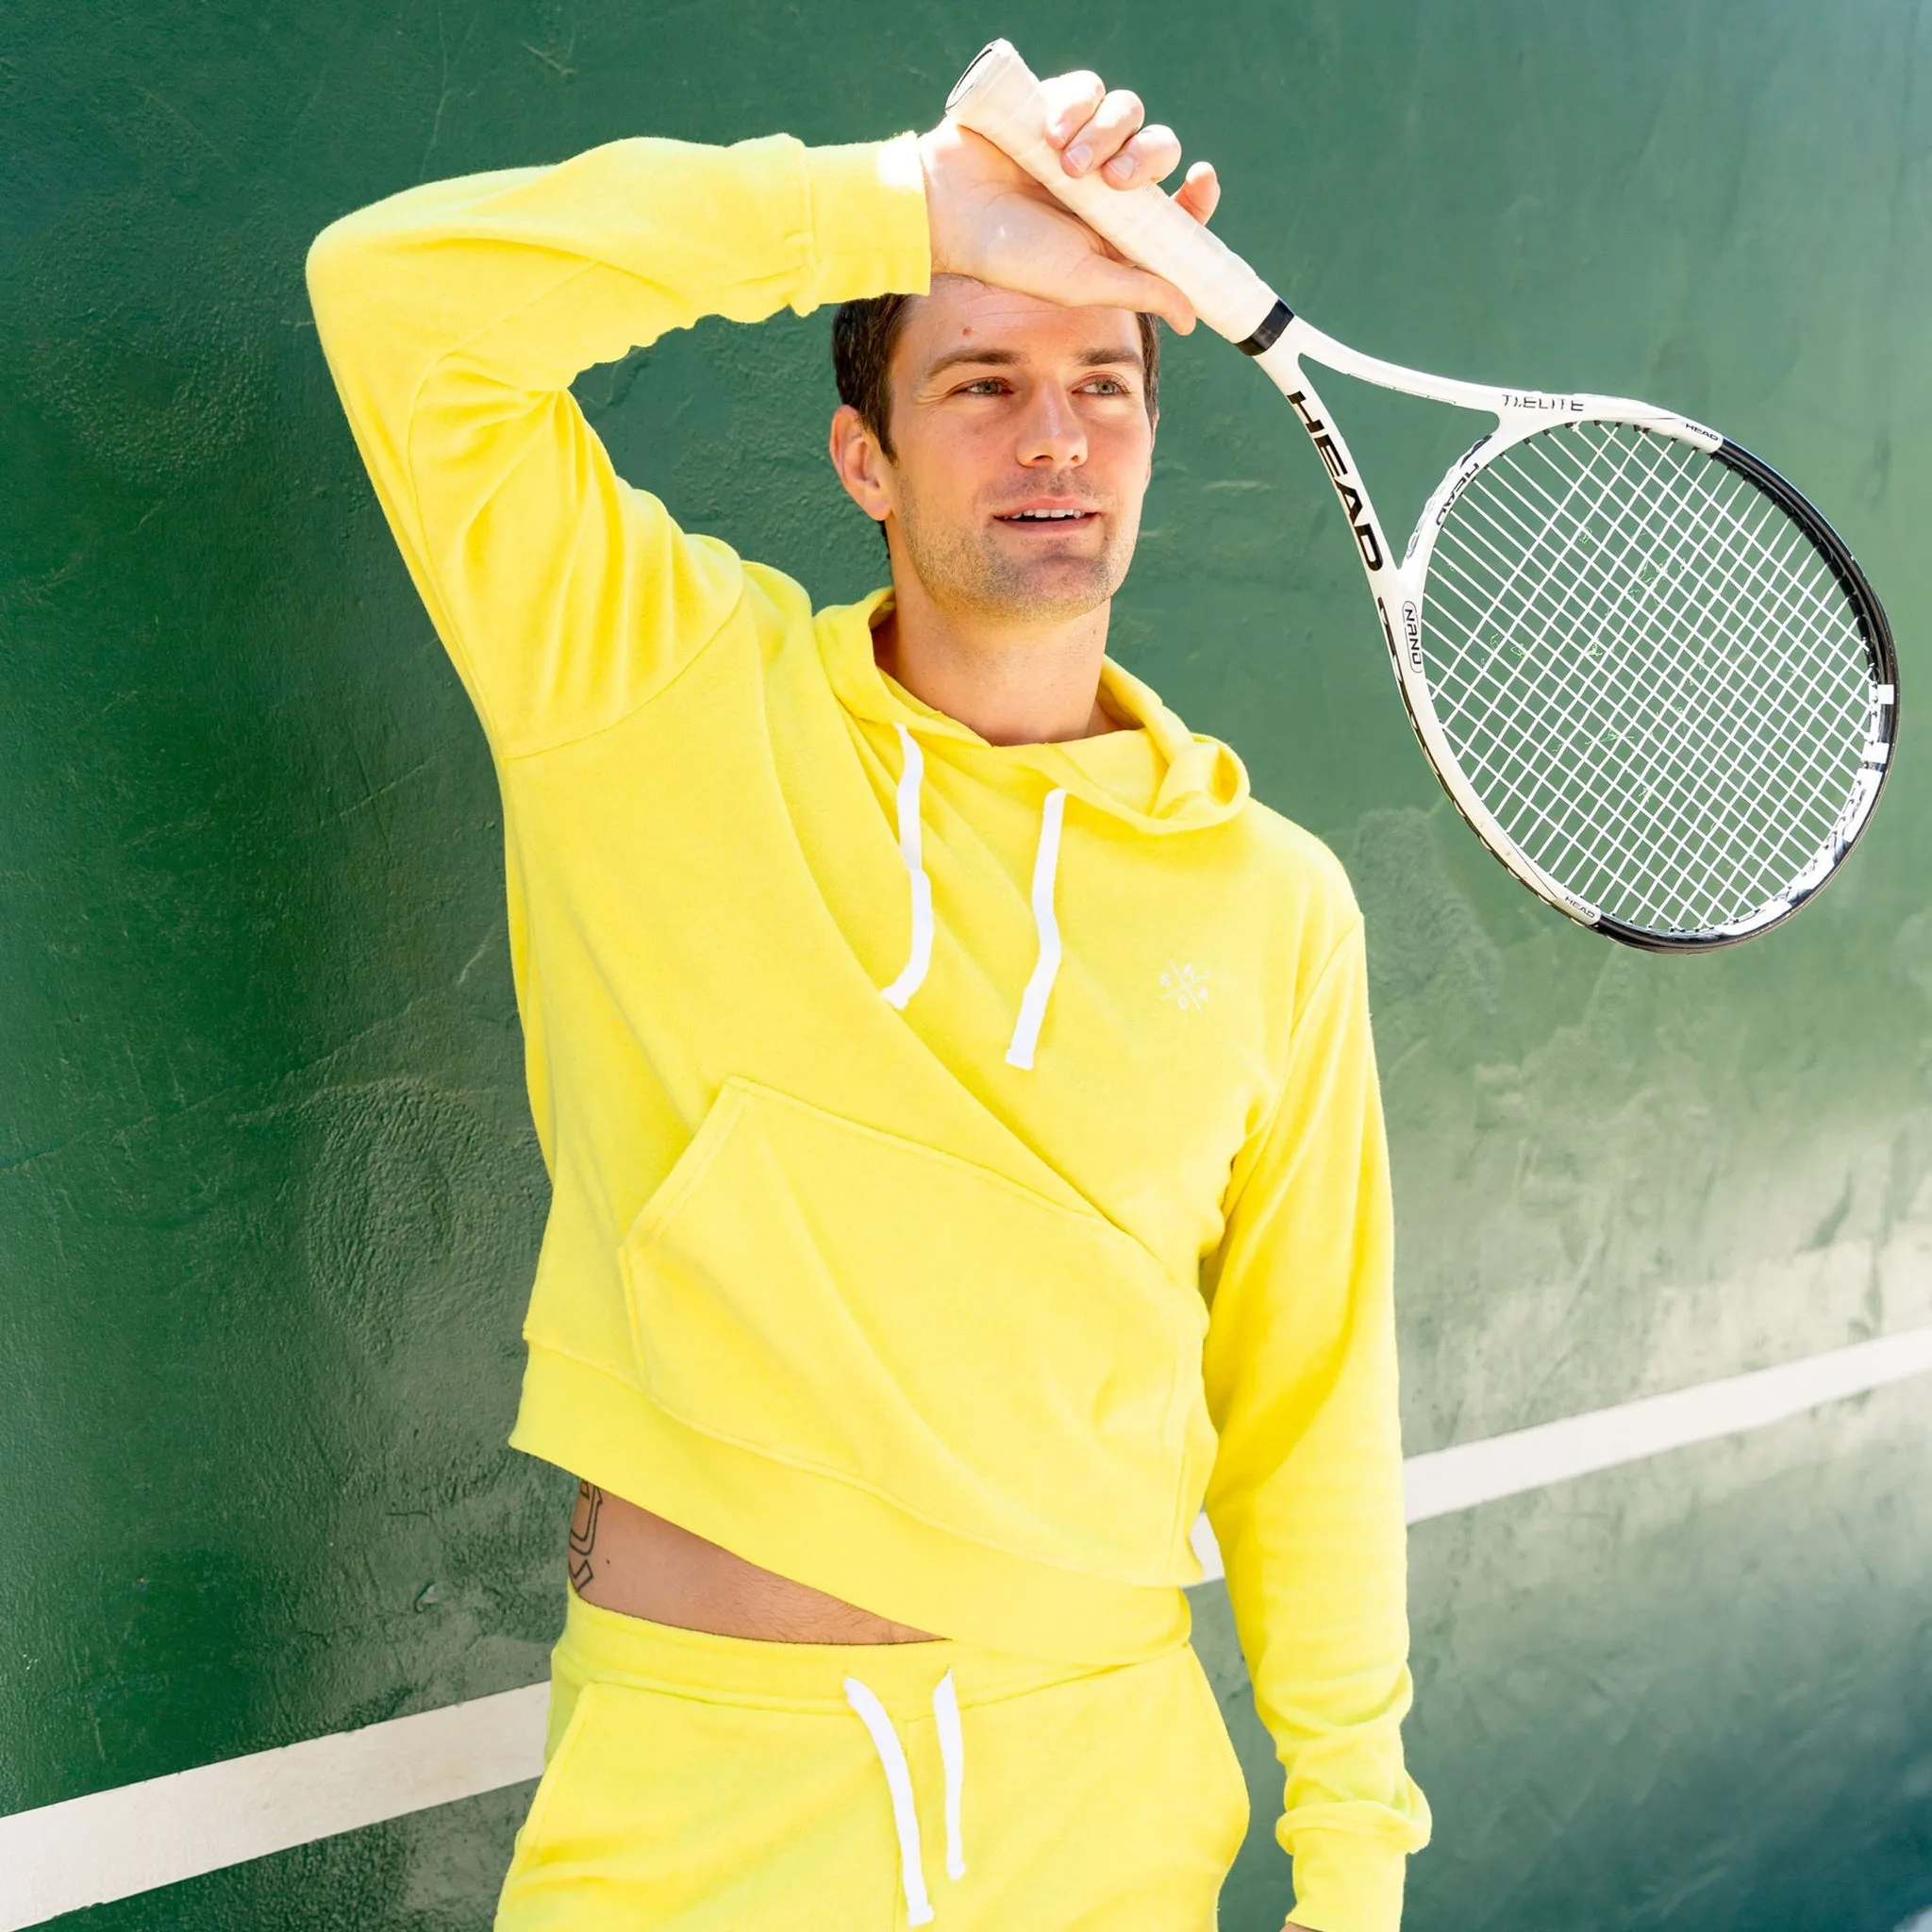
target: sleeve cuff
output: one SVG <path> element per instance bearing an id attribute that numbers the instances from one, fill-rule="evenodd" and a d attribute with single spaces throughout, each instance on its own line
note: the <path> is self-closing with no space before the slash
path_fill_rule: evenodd
<path id="1" fill-rule="evenodd" d="M 806 157 L 809 201 L 811 258 L 808 282 L 792 305 L 801 314 L 819 305 L 891 292 L 926 293 L 930 281 L 930 245 L 924 176 L 915 135 L 907 133 L 886 142 L 809 149 Z"/>
<path id="2" fill-rule="evenodd" d="M 1314 1830 L 1297 1833 L 1291 1849 L 1295 1903 L 1290 1922 L 1311 1932 L 1400 1932 L 1407 1855 L 1355 1833 Z"/>

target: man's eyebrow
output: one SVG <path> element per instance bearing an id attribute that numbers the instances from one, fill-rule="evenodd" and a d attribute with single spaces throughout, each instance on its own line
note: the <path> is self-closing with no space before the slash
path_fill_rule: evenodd
<path id="1" fill-rule="evenodd" d="M 936 359 L 925 372 L 928 378 L 955 366 L 967 365 L 1000 367 L 1017 366 L 1024 359 L 1013 350 L 989 347 L 981 349 L 969 348 L 953 351 Z M 1128 366 L 1144 373 L 1144 358 L 1138 345 L 1104 345 L 1079 351 L 1074 358 L 1079 366 L 1089 368 Z"/>

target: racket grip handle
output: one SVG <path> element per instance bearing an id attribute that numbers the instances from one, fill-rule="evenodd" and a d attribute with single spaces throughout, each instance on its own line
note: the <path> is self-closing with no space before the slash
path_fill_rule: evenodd
<path id="1" fill-rule="evenodd" d="M 1045 134 L 1050 108 L 1040 83 L 1012 44 L 1002 39 L 991 42 L 963 74 L 947 101 L 951 120 L 994 143 L 1127 258 L 1174 283 L 1188 297 L 1202 321 L 1232 341 L 1246 341 L 1271 313 L 1278 298 L 1246 263 L 1152 182 L 1125 192 L 1108 185 L 1099 175 L 1070 176 Z"/>

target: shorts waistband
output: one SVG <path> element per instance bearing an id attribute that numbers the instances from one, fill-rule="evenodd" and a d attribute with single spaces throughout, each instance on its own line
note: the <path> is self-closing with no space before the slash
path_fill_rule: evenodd
<path id="1" fill-rule="evenodd" d="M 711 1702 L 847 1713 L 846 1678 L 860 1678 L 895 1720 L 930 1715 L 934 1687 L 950 1672 L 960 1707 L 987 1704 L 1109 1672 L 1141 1668 L 1138 1664 L 1076 1665 L 1013 1656 L 950 1640 L 879 1644 L 798 1643 L 724 1636 L 658 1624 L 589 1604 L 572 1588 L 556 1659 L 558 1670 L 585 1681 L 616 1682 Z"/>

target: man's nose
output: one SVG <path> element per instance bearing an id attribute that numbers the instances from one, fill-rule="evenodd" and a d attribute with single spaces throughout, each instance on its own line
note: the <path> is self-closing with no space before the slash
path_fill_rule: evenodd
<path id="1" fill-rule="evenodd" d="M 1017 453 L 1021 464 L 1030 467 L 1066 467 L 1083 464 L 1088 451 L 1084 428 L 1066 396 L 1042 392 L 1028 410 Z"/>

